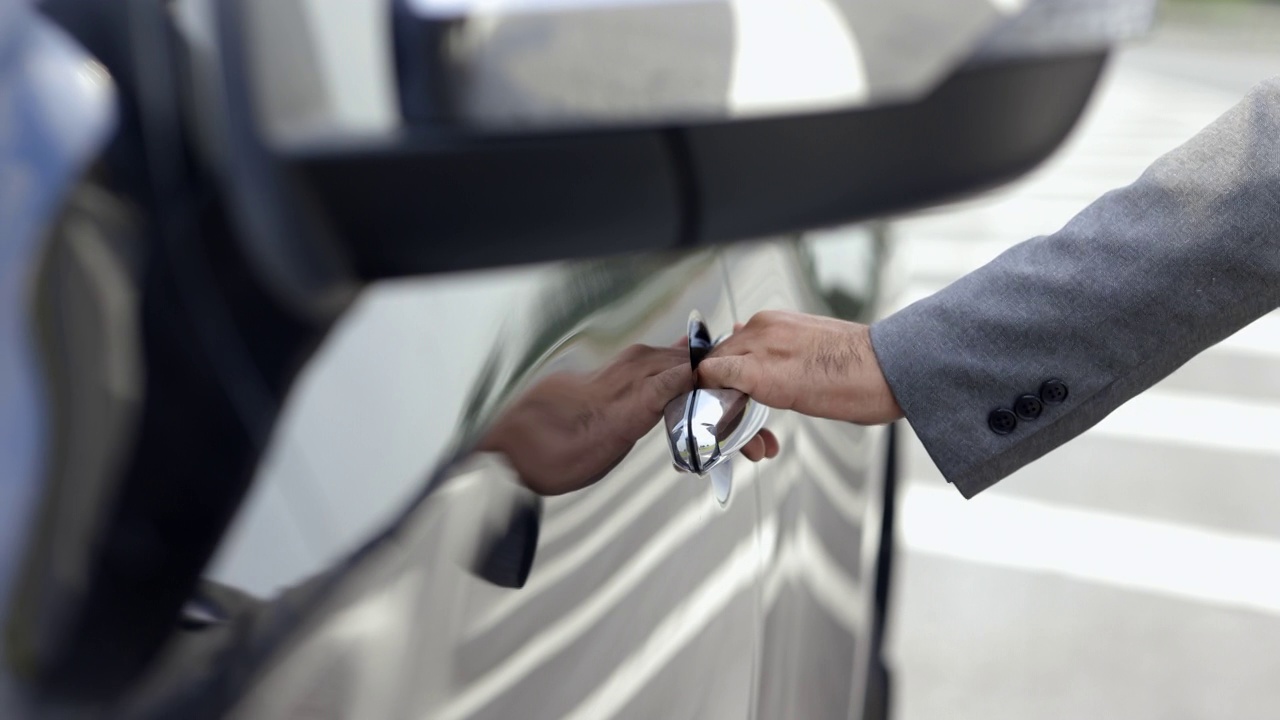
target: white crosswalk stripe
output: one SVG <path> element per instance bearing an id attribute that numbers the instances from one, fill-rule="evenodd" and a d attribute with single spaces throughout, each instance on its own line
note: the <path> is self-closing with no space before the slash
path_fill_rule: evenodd
<path id="1" fill-rule="evenodd" d="M 1071 448 L 1050 455 L 971 502 L 961 500 L 917 447 L 907 454 L 900 532 L 904 552 L 891 645 L 900 680 L 899 719 L 1023 717 L 1030 706 L 1040 718 L 1078 717 L 1083 706 L 1139 718 L 1212 717 L 1187 705 L 1188 692 L 1202 708 L 1232 708 L 1231 717 L 1275 717 L 1280 707 L 1280 687 L 1250 684 L 1249 658 L 1273 651 L 1262 640 L 1280 633 L 1280 536 L 1280 508 L 1257 507 L 1258 484 L 1280 483 L 1280 313 L 1272 313 L 1205 353 L 1165 382 L 1116 411 Z M 1122 54 L 1114 63 L 1082 125 L 1059 154 L 1030 176 L 999 195 L 902 219 L 891 228 L 896 249 L 911 274 L 895 305 L 901 307 L 936 291 L 1023 240 L 1054 231 L 1098 196 L 1135 180 L 1150 162 L 1184 141 L 1240 99 L 1244 87 L 1280 71 L 1280 48 L 1259 43 L 1239 48 L 1203 29 L 1172 26 L 1147 45 Z M 1107 456 L 1082 461 L 1083 447 L 1116 454 L 1119 466 L 1142 468 L 1147 477 L 1124 478 L 1123 491 L 1104 492 L 1091 478 L 1074 499 L 1059 462 L 1074 468 L 1109 468 Z M 1120 609 L 1162 624 L 1143 645 L 1126 645 L 1102 608 Z M 1051 611 L 1043 599 L 1067 586 L 1077 603 Z M 1222 457 L 1248 457 L 1229 472 L 1205 472 Z M 1027 491 L 1039 473 L 1055 482 L 1052 492 Z M 1197 504 L 1197 483 L 1211 484 L 1215 502 Z M 1251 531 L 1234 530 L 1225 514 L 1234 512 Z M 1240 477 L 1241 468 L 1274 477 Z M 1087 634 L 1063 636 L 1064 626 Z"/>

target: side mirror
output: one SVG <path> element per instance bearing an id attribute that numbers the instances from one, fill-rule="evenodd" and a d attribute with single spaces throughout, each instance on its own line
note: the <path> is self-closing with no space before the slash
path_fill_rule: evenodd
<path id="1" fill-rule="evenodd" d="M 388 0 L 383 3 L 305 3 L 300 0 L 229 0 L 216 4 L 218 40 L 211 64 L 219 75 L 225 184 L 246 241 L 281 287 L 315 288 L 317 280 L 288 274 L 309 272 L 368 279 L 578 257 L 680 248 L 793 232 L 941 202 L 1012 180 L 1049 156 L 1080 117 L 1113 43 L 1147 27 L 1155 0 L 1044 1 L 1027 4 L 849 0 L 839 2 L 584 0 Z"/>

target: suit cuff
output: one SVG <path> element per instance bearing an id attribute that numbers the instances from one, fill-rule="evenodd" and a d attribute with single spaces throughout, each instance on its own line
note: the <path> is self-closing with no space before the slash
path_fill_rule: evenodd
<path id="1" fill-rule="evenodd" d="M 1076 382 L 1045 371 L 1033 371 L 1011 381 L 1018 373 L 996 369 L 1001 363 L 984 343 L 975 341 L 965 329 L 939 309 L 947 304 L 945 295 L 924 301 L 871 325 L 871 345 L 886 380 L 903 413 L 942 476 L 969 499 L 1081 431 L 1088 425 L 1076 428 L 1083 394 L 1096 391 L 1091 382 Z M 1018 400 L 1028 396 L 1035 398 L 1046 397 L 1039 407 L 1019 407 Z M 1058 381 L 1063 397 L 1044 394 L 1051 386 L 1046 381 Z M 973 363 L 974 356 L 988 356 L 988 362 Z M 1024 418 L 1029 410 L 1038 415 L 1033 421 Z M 1011 429 L 1000 426 L 1000 418 L 1008 419 Z"/>

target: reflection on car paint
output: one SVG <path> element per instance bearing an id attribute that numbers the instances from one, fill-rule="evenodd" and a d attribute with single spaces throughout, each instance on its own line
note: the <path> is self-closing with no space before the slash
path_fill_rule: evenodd
<path id="1" fill-rule="evenodd" d="M 471 314 L 470 325 L 491 324 L 493 337 L 447 351 L 468 356 L 471 388 L 457 394 L 452 415 L 441 406 L 419 408 L 412 422 L 426 435 L 432 425 L 454 437 L 439 446 L 452 456 L 433 477 L 403 478 L 403 490 L 385 495 L 388 506 L 409 495 L 408 507 L 366 513 L 365 544 L 356 543 L 358 562 L 328 561 L 273 568 L 277 580 L 257 590 L 269 608 L 287 597 L 307 602 L 316 624 L 294 638 L 303 643 L 322 642 L 343 613 L 342 586 L 364 598 L 380 594 L 367 574 L 387 563 L 415 576 L 427 568 L 431 579 L 414 584 L 412 607 L 433 608 L 431 616 L 392 624 L 388 632 L 411 633 L 414 640 L 393 642 L 373 631 L 358 642 L 364 653 L 409 653 L 423 676 L 401 686 L 401 706 L 430 717 L 560 717 L 609 676 L 680 603 L 681 591 L 714 569 L 735 545 L 752 536 L 756 515 L 750 492 L 720 505 L 706 482 L 691 484 L 672 469 L 657 423 L 667 400 L 691 387 L 692 373 L 683 335 L 689 307 L 701 307 L 716 326 L 731 327 L 734 320 L 715 253 L 697 253 L 681 258 L 634 258 L 526 270 L 523 291 Z M 273 717 L 281 694 L 294 696 L 310 687 L 309 653 L 276 639 L 267 677 L 239 711 L 245 717 Z M 696 669 L 684 659 L 675 665 L 712 681 L 726 647 L 722 632 L 703 628 L 686 645 L 703 660 Z M 234 584 L 236 576 L 261 577 L 261 556 L 246 539 L 254 529 L 242 526 L 240 550 L 223 556 L 213 578 Z M 425 356 L 390 373 L 356 376 L 392 387 L 415 367 L 432 367 L 434 347 L 421 346 Z M 576 667 L 582 647 L 598 661 L 568 673 L 555 697 L 540 691 L 537 678 Z M 351 383 L 319 367 L 304 382 L 303 392 L 324 393 Z M 431 288 L 404 284 L 388 291 L 418 296 L 424 311 L 403 313 L 407 325 L 428 315 Z M 740 627 L 750 626 L 751 595 L 736 594 L 726 617 Z M 552 495 L 535 501 L 495 502 L 495 489 L 517 487 Z M 647 395 L 644 382 L 679 366 L 683 381 Z M 731 672 L 742 681 L 731 705 L 745 711 L 749 703 L 749 663 Z M 535 536 L 510 519 L 532 505 L 541 508 Z M 754 640 L 738 633 L 733 656 L 750 659 Z M 265 476 L 297 497 L 300 477 Z M 526 577 L 519 570 L 531 541 L 537 549 Z M 287 430 L 279 436 L 306 448 L 305 438 Z M 460 323 L 468 308 L 456 304 L 448 309 Z M 410 379 L 399 389 L 407 402 L 416 383 Z M 494 567 L 517 570 L 495 582 Z M 608 437 L 591 439 L 603 427 Z M 362 465 L 376 473 L 377 462 Z"/>
<path id="2" fill-rule="evenodd" d="M 39 630 L 20 620 L 45 607 L 45 596 L 29 590 L 19 598 L 20 573 L 27 575 L 46 569 L 20 554 L 34 543 L 31 534 L 47 539 L 52 530 L 42 521 L 41 495 L 58 486 L 50 477 L 58 475 L 68 450 L 57 435 L 68 419 L 49 407 L 54 382 L 43 369 L 38 344 L 42 330 L 33 290 L 41 273 L 59 279 L 56 272 L 42 271 L 57 222 L 88 165 L 109 139 L 117 124 L 115 83 L 97 62 L 24 2 L 0 1 L 0 620 L 6 628 L 7 652 L 15 656 L 19 648 L 29 648 L 40 639 Z M 10 702 L 10 667 L 0 673 L 0 707 L 21 713 Z M 92 237 L 82 238 L 81 251 L 94 250 Z"/>
<path id="3" fill-rule="evenodd" d="M 868 665 L 878 660 L 871 645 L 871 622 L 876 616 L 873 597 L 879 531 L 880 483 L 884 476 L 884 430 L 821 420 L 790 413 L 776 413 L 769 423 L 784 448 L 778 458 L 757 468 L 768 479 L 757 484 L 762 522 L 776 546 L 763 562 L 760 602 L 761 621 L 756 716 L 761 719 L 860 717 Z M 729 275 L 753 280 L 733 284 L 734 303 L 743 321 L 765 309 L 800 309 L 866 322 L 876 315 L 884 266 L 877 248 L 882 235 L 862 228 L 842 228 L 815 236 L 724 252 Z"/>
<path id="4" fill-rule="evenodd" d="M 527 269 L 519 296 L 475 310 L 471 325 L 500 317 L 489 338 L 447 351 L 467 356 L 473 384 L 453 401 L 458 425 L 424 407 L 411 422 L 428 435 L 432 426 L 458 433 L 438 446 L 451 457 L 434 476 L 401 480 L 407 489 L 385 495 L 391 519 L 378 526 L 375 513 L 348 519 L 371 538 L 288 582 L 289 567 L 271 568 L 290 591 L 265 590 L 259 616 L 310 618 L 304 629 L 279 620 L 280 636 L 261 640 L 256 687 L 237 705 L 236 717 L 291 717 L 346 670 L 361 677 L 341 699 L 345 712 L 362 717 L 405 711 L 432 718 L 601 717 L 625 710 L 653 717 L 687 714 L 713 696 L 716 716 L 743 717 L 756 705 L 760 717 L 847 716 L 862 690 L 855 685 L 861 630 L 875 611 L 867 605 L 870 564 L 861 555 L 874 495 L 878 433 L 782 413 L 771 424 L 783 437 L 784 452 L 775 462 L 737 467 L 734 491 L 721 506 L 712 487 L 674 472 L 657 408 L 646 407 L 623 436 L 584 450 L 583 441 L 610 416 L 588 417 L 568 407 L 632 407 L 629 392 L 596 393 L 653 375 L 630 370 L 688 363 L 685 321 L 690 308 L 703 308 L 713 327 L 728 327 L 764 307 L 822 308 L 797 244 L 776 243 L 723 254 L 698 254 L 641 269 L 633 260 Z M 414 395 L 411 373 L 435 362 L 425 344 L 417 361 L 356 374 Z M 391 289 L 398 297 L 405 326 L 429 312 L 431 288 L 406 285 Z M 223 560 L 219 576 L 229 581 L 259 558 L 246 546 Z M 327 376 L 322 365 L 302 392 L 322 394 L 344 386 L 342 372 Z M 312 487 L 349 481 L 319 473 Z M 724 278 L 759 280 L 737 284 L 731 298 Z M 355 332 L 368 357 L 371 336 Z M 306 448 L 305 435 L 285 433 L 299 447 Z M 278 483 L 300 479 L 267 475 L 263 480 Z M 408 331 L 384 329 L 388 340 Z M 460 323 L 467 308 L 451 306 Z M 669 691 L 693 683 L 700 691 Z"/>
<path id="5" fill-rule="evenodd" d="M 760 305 L 822 310 L 795 243 L 772 243 L 747 249 L 550 266 L 376 288 L 339 330 L 297 387 L 249 506 L 189 606 L 201 611 L 183 624 L 163 659 L 166 691 L 137 699 L 136 707 L 154 715 L 181 714 L 189 701 L 214 714 L 220 704 L 240 718 L 417 716 L 439 718 L 667 716 L 688 715 L 783 717 L 846 716 L 861 692 L 854 682 L 870 610 L 869 563 L 860 555 L 874 506 L 876 433 L 787 414 L 771 417 L 785 444 L 782 457 L 758 467 L 730 457 L 714 469 L 709 482 L 675 472 L 660 420 L 670 395 L 686 393 L 692 375 L 686 325 L 690 308 L 702 308 L 708 326 L 730 328 Z M 742 412 L 721 413 L 712 424 L 730 436 L 748 426 Z M 301 539 L 291 551 L 281 539 L 286 530 Z"/>
<path id="6" fill-rule="evenodd" d="M 713 472 L 749 442 L 764 426 L 768 417 L 768 409 L 736 390 L 699 388 L 690 390 L 670 400 L 663 413 L 668 443 L 671 449 L 673 463 L 677 469 L 703 476 L 710 476 L 718 500 L 725 503 L 732 487 L 730 471 Z M 698 364 L 723 338 L 712 343 L 710 330 L 697 309 L 690 313 L 687 338 L 689 359 L 692 371 L 696 371 Z"/>

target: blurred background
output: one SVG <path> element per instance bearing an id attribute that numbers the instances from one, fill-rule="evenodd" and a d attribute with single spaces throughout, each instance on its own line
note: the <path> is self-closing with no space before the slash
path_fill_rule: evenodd
<path id="1" fill-rule="evenodd" d="M 890 645 L 896 676 L 897 720 L 1120 717 L 1131 718 L 1275 718 L 1280 704 L 1280 357 L 1280 314 L 1273 313 L 1199 357 L 1086 434 L 968 502 L 944 483 L 915 437 L 907 438 L 900 527 L 902 544 Z M 982 200 L 901 219 L 892 225 L 894 245 L 910 279 L 897 304 L 929 294 L 1026 238 L 1055 231 L 1095 197 L 1133 181 L 1152 160 L 1181 143 L 1240 99 L 1254 83 L 1280 74 L 1280 4 L 1221 1 L 1166 3 L 1156 32 L 1116 55 L 1087 116 L 1063 149 L 1046 165 L 1016 185 Z"/>

